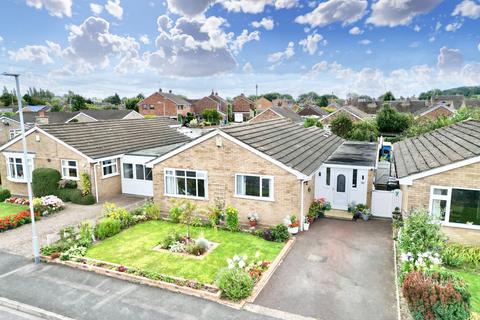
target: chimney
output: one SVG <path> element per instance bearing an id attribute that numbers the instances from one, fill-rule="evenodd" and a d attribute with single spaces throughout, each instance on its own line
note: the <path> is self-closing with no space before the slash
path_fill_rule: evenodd
<path id="1" fill-rule="evenodd" d="M 38 114 L 39 117 L 45 117 L 45 110 L 43 109 L 39 111 Z"/>
<path id="2" fill-rule="evenodd" d="M 162 93 L 162 88 L 159 88 L 159 93 Z"/>
<path id="3" fill-rule="evenodd" d="M 218 96 L 218 92 L 215 92 L 215 95 Z"/>
<path id="4" fill-rule="evenodd" d="M 212 88 L 211 95 L 214 95 L 214 90 Z"/>
<path id="5" fill-rule="evenodd" d="M 169 90 L 170 95 L 172 92 L 172 90 Z"/>
<path id="6" fill-rule="evenodd" d="M 49 123 L 49 119 L 46 115 L 44 110 L 40 110 L 35 118 L 35 123 L 39 125 L 48 125 Z"/>

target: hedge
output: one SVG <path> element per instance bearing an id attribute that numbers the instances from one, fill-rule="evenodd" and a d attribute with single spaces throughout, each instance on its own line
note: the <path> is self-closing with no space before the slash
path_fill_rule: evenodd
<path id="1" fill-rule="evenodd" d="M 40 197 L 44 196 L 53 195 L 57 193 L 58 186 L 58 182 L 61 180 L 61 176 L 60 172 L 54 169 L 48 168 L 38 168 L 33 171 L 32 178 L 32 187 L 33 193 L 35 197 Z"/>
<path id="2" fill-rule="evenodd" d="M 7 199 L 11 197 L 11 193 L 8 189 L 0 188 L 0 202 L 3 202 Z"/>
<path id="3" fill-rule="evenodd" d="M 56 195 L 65 202 L 71 202 L 75 204 L 86 205 L 91 205 L 95 203 L 96 201 L 94 196 L 90 194 L 85 196 L 82 195 L 82 191 L 79 189 L 70 189 L 67 188 L 63 189 L 59 189 L 56 191 Z"/>

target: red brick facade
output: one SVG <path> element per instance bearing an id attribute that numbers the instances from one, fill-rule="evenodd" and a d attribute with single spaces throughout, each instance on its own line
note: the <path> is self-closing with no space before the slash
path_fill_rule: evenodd
<path id="1" fill-rule="evenodd" d="M 209 97 L 204 97 L 204 98 L 197 100 L 193 105 L 193 110 L 195 114 L 200 114 L 206 109 L 213 109 L 219 111 L 218 108 L 218 103 Z"/>
<path id="2" fill-rule="evenodd" d="M 282 117 L 270 109 L 265 111 L 264 111 L 259 114 L 250 120 L 249 123 L 256 123 L 264 121 L 272 120 L 277 119 L 281 119 Z"/>
<path id="3" fill-rule="evenodd" d="M 243 94 L 240 94 L 242 95 L 236 97 L 233 101 L 233 112 L 244 113 L 249 113 L 254 107 L 254 102 L 249 99 Z"/>
<path id="4" fill-rule="evenodd" d="M 264 97 L 260 97 L 262 98 L 257 99 L 255 103 L 255 108 L 257 112 L 260 112 L 268 109 L 269 108 L 273 107 L 273 103 L 269 100 Z"/>
<path id="5" fill-rule="evenodd" d="M 435 120 L 443 116 L 446 117 L 448 117 L 452 115 L 452 112 L 448 109 L 443 107 L 439 107 L 425 114 L 418 117 L 419 120 Z"/>
<path id="6" fill-rule="evenodd" d="M 178 105 L 173 101 L 167 98 L 159 92 L 155 92 L 155 93 L 146 98 L 138 103 L 139 113 L 145 116 L 151 115 L 156 116 L 160 116 L 177 117 L 178 113 L 184 116 L 189 112 L 193 112 L 191 105 Z"/>

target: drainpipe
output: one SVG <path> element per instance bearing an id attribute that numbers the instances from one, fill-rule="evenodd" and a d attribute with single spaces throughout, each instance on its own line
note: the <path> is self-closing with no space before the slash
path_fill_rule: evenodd
<path id="1" fill-rule="evenodd" d="M 301 192 L 301 201 L 300 206 L 301 204 L 300 222 L 300 231 L 303 231 L 304 213 L 304 184 L 305 180 L 301 180 L 300 182 Z"/>
<path id="2" fill-rule="evenodd" d="M 93 169 L 94 173 L 95 185 L 96 202 L 99 203 L 98 192 L 98 187 L 96 169 L 97 165 L 99 165 L 99 163 L 98 162 L 94 164 L 94 171 Z"/>

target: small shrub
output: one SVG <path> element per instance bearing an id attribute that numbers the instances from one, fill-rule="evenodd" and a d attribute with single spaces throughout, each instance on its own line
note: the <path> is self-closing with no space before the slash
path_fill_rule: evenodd
<path id="1" fill-rule="evenodd" d="M 203 255 L 207 250 L 205 247 L 197 243 L 194 243 L 190 244 L 185 248 L 188 253 L 192 255 L 199 256 Z"/>
<path id="2" fill-rule="evenodd" d="M 177 201 L 172 201 L 172 205 L 169 210 L 169 219 L 173 222 L 177 223 L 180 221 L 180 217 L 182 213 L 182 208 L 179 202 Z"/>
<path id="3" fill-rule="evenodd" d="M 71 202 L 75 204 L 84 205 L 91 205 L 95 204 L 96 200 L 94 196 L 91 194 L 87 194 L 84 197 L 80 191 L 80 195 L 79 193 L 74 193 L 71 198 Z M 79 189 L 74 189 L 77 190 Z"/>
<path id="4" fill-rule="evenodd" d="M 237 268 L 225 269 L 221 270 L 218 276 L 217 284 L 220 290 L 223 297 L 233 301 L 237 301 L 245 298 L 251 295 L 253 289 L 254 283 L 252 279 L 247 272 L 241 269 Z"/>
<path id="5" fill-rule="evenodd" d="M 155 202 L 149 202 L 144 205 L 145 214 L 148 220 L 160 220 L 161 218 L 161 210 L 159 205 L 154 203 Z"/>
<path id="6" fill-rule="evenodd" d="M 77 189 L 71 189 L 66 188 L 62 189 L 58 189 L 55 194 L 63 201 L 66 202 L 71 202 L 72 200 L 72 198 L 81 197 L 81 190 Z"/>
<path id="7" fill-rule="evenodd" d="M 90 177 L 87 172 L 82 172 L 80 175 L 80 189 L 83 195 L 85 196 L 90 194 L 91 192 L 91 184 Z"/>
<path id="8" fill-rule="evenodd" d="M 103 211 L 104 217 L 113 219 L 120 220 L 122 229 L 128 228 L 129 226 L 133 225 L 134 221 L 132 214 L 126 210 L 127 209 L 121 207 L 117 207 L 115 204 L 106 202 L 103 207 Z"/>
<path id="9" fill-rule="evenodd" d="M 105 239 L 119 233 L 121 230 L 121 224 L 120 220 L 109 218 L 104 218 L 99 222 L 95 228 L 95 237 L 101 240 Z"/>
<path id="10" fill-rule="evenodd" d="M 225 209 L 226 219 L 226 226 L 228 230 L 233 231 L 238 231 L 239 229 L 238 211 L 236 208 L 229 206 Z"/>
<path id="11" fill-rule="evenodd" d="M 447 243 L 442 252 L 442 260 L 445 265 L 453 267 L 471 267 L 475 268 L 480 266 L 480 247 L 470 246 L 465 245 L 457 243 Z"/>
<path id="12" fill-rule="evenodd" d="M 40 253 L 44 256 L 50 256 L 54 253 L 61 253 L 67 251 L 73 244 L 72 242 L 64 241 L 57 241 L 57 242 L 50 245 L 44 246 L 40 249 Z"/>
<path id="13" fill-rule="evenodd" d="M 86 251 L 86 247 L 80 246 L 75 244 L 66 251 L 60 255 L 60 260 L 64 261 L 69 260 L 73 257 L 81 257 L 85 255 Z"/>
<path id="14" fill-rule="evenodd" d="M 160 245 L 162 249 L 170 249 L 171 246 L 175 243 L 180 241 L 182 237 L 175 229 L 172 229 L 167 235 L 161 242 Z"/>
<path id="15" fill-rule="evenodd" d="M 11 197 L 11 193 L 8 189 L 0 188 L 0 202 L 3 202 L 7 199 Z"/>
<path id="16" fill-rule="evenodd" d="M 272 230 L 270 229 L 265 229 L 264 231 L 263 229 L 262 235 L 263 239 L 267 240 L 268 241 L 274 241 L 272 235 Z M 287 231 L 288 233 L 288 230 Z"/>
<path id="17" fill-rule="evenodd" d="M 80 241 L 88 247 L 93 243 L 93 235 L 94 231 L 92 226 L 90 222 L 89 221 L 85 221 L 80 224 L 79 231 L 79 233 Z"/>
<path id="18" fill-rule="evenodd" d="M 60 172 L 54 169 L 48 168 L 40 168 L 33 170 L 32 177 L 32 190 L 35 197 L 39 197 L 56 194 L 56 193 L 61 176 Z"/>
<path id="19" fill-rule="evenodd" d="M 72 189 L 76 189 L 77 187 L 77 182 L 73 180 L 72 180 L 63 179 L 58 182 L 58 188 L 61 189 L 66 189 L 64 188 Z"/>
<path id="20" fill-rule="evenodd" d="M 271 237 L 272 241 L 279 242 L 284 242 L 290 238 L 290 235 L 286 226 L 282 224 L 278 224 L 277 226 L 270 228 Z"/>

